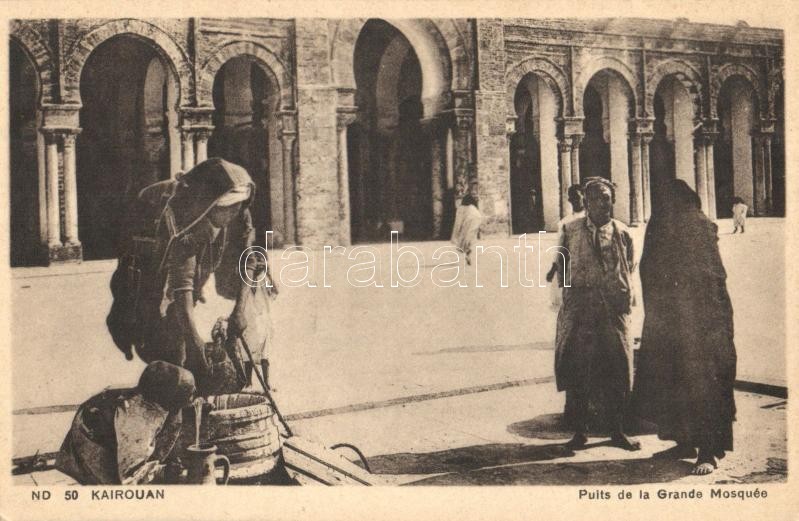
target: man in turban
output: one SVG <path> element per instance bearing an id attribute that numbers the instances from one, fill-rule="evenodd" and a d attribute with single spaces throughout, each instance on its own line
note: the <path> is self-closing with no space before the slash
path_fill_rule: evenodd
<path id="1" fill-rule="evenodd" d="M 560 244 L 564 257 L 559 267 L 559 279 L 564 281 L 563 300 L 557 320 L 555 373 L 558 391 L 566 391 L 566 420 L 576 433 L 568 445 L 573 449 L 586 446 L 592 406 L 596 405 L 600 413 L 599 424 L 610 432 L 612 444 L 626 450 L 639 450 L 640 444 L 624 435 L 624 415 L 632 383 L 632 354 L 628 333 L 633 291 L 632 276 L 634 269 L 633 241 L 625 226 L 611 216 L 615 193 L 613 184 L 605 178 L 593 177 L 585 180 L 584 187 L 587 215 L 566 223 L 562 229 Z"/>

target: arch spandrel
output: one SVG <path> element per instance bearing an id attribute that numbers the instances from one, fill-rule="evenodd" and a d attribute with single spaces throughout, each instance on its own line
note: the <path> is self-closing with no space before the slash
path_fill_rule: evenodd
<path id="1" fill-rule="evenodd" d="M 645 113 L 650 116 L 654 116 L 654 99 L 658 88 L 663 80 L 671 76 L 674 77 L 684 85 L 690 96 L 694 105 L 694 113 L 696 118 L 701 118 L 702 114 L 702 78 L 698 69 L 689 63 L 685 61 L 677 59 L 667 59 L 657 64 L 646 78 L 646 97 L 644 101 L 644 105 Z"/>
<path id="2" fill-rule="evenodd" d="M 11 39 L 21 46 L 34 66 L 37 74 L 39 85 L 39 96 L 40 103 L 54 103 L 56 95 L 55 72 L 55 66 L 50 49 L 42 35 L 28 25 L 15 20 L 11 24 Z"/>
<path id="3" fill-rule="evenodd" d="M 451 20 L 444 23 L 423 19 L 388 19 L 384 21 L 395 27 L 409 42 L 419 60 L 423 77 L 422 97 L 429 116 L 442 110 L 449 100 L 448 91 L 453 90 L 468 89 L 471 85 L 471 62 L 460 32 Z M 330 52 L 333 84 L 340 89 L 357 89 L 354 72 L 355 46 L 363 28 L 368 19 L 358 18 L 338 20 L 332 35 Z"/>
<path id="4" fill-rule="evenodd" d="M 588 60 L 581 70 L 577 80 L 575 82 L 574 97 L 574 112 L 576 116 L 583 117 L 583 111 L 582 102 L 585 90 L 593 77 L 598 73 L 604 70 L 612 71 L 625 80 L 627 87 L 632 98 L 633 105 L 637 116 L 640 111 L 639 102 L 639 98 L 640 86 L 638 78 L 629 64 L 615 57 L 609 56 L 600 56 Z"/>
<path id="5" fill-rule="evenodd" d="M 285 67 L 280 59 L 268 49 L 258 44 L 248 41 L 236 41 L 227 43 L 212 53 L 210 58 L 203 64 L 198 75 L 197 94 L 198 105 L 205 106 L 213 106 L 212 92 L 215 77 L 224 64 L 233 58 L 245 56 L 254 59 L 261 67 L 270 79 L 277 87 L 279 91 L 280 105 L 280 110 L 289 110 L 294 107 L 293 91 L 291 85 L 291 80 Z"/>
<path id="6" fill-rule="evenodd" d="M 761 114 L 765 113 L 763 104 L 767 101 L 767 96 L 764 96 L 759 74 L 747 65 L 736 63 L 726 63 L 720 67 L 714 74 L 710 83 L 710 100 L 711 114 L 714 119 L 718 117 L 718 104 L 719 96 L 724 85 L 727 80 L 735 76 L 745 79 L 749 84 L 753 90 L 757 98 L 757 104 Z"/>
<path id="7" fill-rule="evenodd" d="M 129 35 L 140 38 L 153 47 L 166 62 L 174 74 L 178 83 L 180 98 L 179 103 L 185 105 L 189 104 L 193 96 L 193 70 L 187 55 L 174 39 L 162 29 L 151 23 L 134 19 L 122 19 L 111 21 L 100 25 L 81 37 L 72 47 L 69 52 L 64 71 L 64 99 L 73 102 L 80 102 L 80 76 L 86 62 L 93 51 L 100 45 L 114 36 Z"/>
<path id="8" fill-rule="evenodd" d="M 524 77 L 531 73 L 539 76 L 546 82 L 555 95 L 558 105 L 558 116 L 565 116 L 564 112 L 569 112 L 571 108 L 568 102 L 569 83 L 566 76 L 559 66 L 544 58 L 534 57 L 523 60 L 512 67 L 506 77 L 506 95 L 508 115 L 515 115 L 514 98 L 517 87 Z"/>

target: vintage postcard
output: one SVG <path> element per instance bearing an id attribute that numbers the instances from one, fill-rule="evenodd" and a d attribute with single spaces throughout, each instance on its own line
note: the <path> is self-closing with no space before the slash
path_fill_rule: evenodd
<path id="1" fill-rule="evenodd" d="M 2 143 L 2 263 L 3 319 L 0 519 L 371 519 L 796 519 L 798 510 L 789 388 L 796 384 L 794 274 L 791 252 L 797 229 L 793 164 L 797 13 L 791 2 L 757 2 L 481 3 L 439 2 L 353 3 L 9 3 L 0 8 Z"/>

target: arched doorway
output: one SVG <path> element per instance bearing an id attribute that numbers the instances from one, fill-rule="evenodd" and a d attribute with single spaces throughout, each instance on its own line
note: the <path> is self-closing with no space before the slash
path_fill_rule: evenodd
<path id="1" fill-rule="evenodd" d="M 695 184 L 693 141 L 694 105 L 687 88 L 674 75 L 665 77 L 658 85 L 654 98 L 654 135 L 649 148 L 650 154 L 650 180 L 652 204 L 654 208 L 660 204 L 665 184 L 671 179 L 682 179 L 693 188 Z"/>
<path id="2" fill-rule="evenodd" d="M 754 90 L 747 80 L 740 76 L 732 76 L 725 81 L 719 94 L 718 105 L 718 112 L 720 123 L 720 133 L 716 143 L 714 157 L 714 170 L 717 208 L 717 217 L 728 218 L 732 216 L 732 198 L 736 196 L 742 198 L 749 207 L 753 208 L 754 187 L 753 180 L 753 155 L 752 132 L 755 123 L 759 118 L 756 112 L 757 102 Z"/>
<path id="3" fill-rule="evenodd" d="M 348 129 L 349 172 L 352 242 L 388 241 L 390 230 L 398 230 L 403 238 L 411 240 L 428 240 L 433 238 L 433 181 L 431 171 L 431 136 L 423 126 L 422 69 L 416 52 L 406 37 L 394 26 L 382 20 L 369 20 L 364 25 L 355 44 L 353 67 L 356 85 L 356 103 L 359 109 L 357 125 Z"/>
<path id="4" fill-rule="evenodd" d="M 275 115 L 279 101 L 279 89 L 276 82 L 260 63 L 250 56 L 237 56 L 227 61 L 219 70 L 214 78 L 213 91 L 214 112 L 213 117 L 214 130 L 208 142 L 208 157 L 220 157 L 244 167 L 249 173 L 256 185 L 256 194 L 251 207 L 253 221 L 259 243 L 263 241 L 266 231 L 273 230 L 274 220 L 280 220 L 282 204 L 281 184 L 273 187 L 271 180 L 281 181 L 280 146 L 277 140 L 277 119 Z M 271 176 L 270 172 L 278 172 L 276 176 Z"/>
<path id="5" fill-rule="evenodd" d="M 532 233 L 544 230 L 554 230 L 559 217 L 559 192 L 556 118 L 558 114 L 557 99 L 549 85 L 539 76 L 529 72 L 518 84 L 514 99 L 517 121 L 516 133 L 510 139 L 512 232 L 515 234 Z"/>
<path id="6" fill-rule="evenodd" d="M 171 68 L 155 47 L 142 38 L 130 35 L 119 35 L 106 40 L 91 53 L 81 73 L 80 86 L 82 105 L 79 122 L 83 130 L 77 141 L 78 220 L 84 260 L 114 258 L 117 254 L 117 240 L 125 210 L 141 189 L 150 184 L 174 175 L 179 164 L 177 131 L 178 121 L 176 110 L 178 92 L 177 81 Z"/>
<path id="7" fill-rule="evenodd" d="M 10 45 L 9 64 L 10 68 L 9 75 L 10 147 L 10 199 L 11 203 L 10 228 L 11 266 L 26 266 L 38 264 L 43 261 L 43 245 L 46 241 L 46 237 L 43 233 L 44 216 L 40 213 L 46 204 L 40 198 L 40 187 L 44 184 L 39 155 L 41 137 L 38 130 L 39 114 L 38 109 L 40 90 L 36 68 L 22 47 L 12 40 Z"/>
<path id="8" fill-rule="evenodd" d="M 635 113 L 632 89 L 625 79 L 614 70 L 605 69 L 596 73 L 590 80 L 585 88 L 583 101 L 584 119 L 584 137 L 580 147 L 579 163 L 581 180 L 592 175 L 608 178 L 617 186 L 614 208 L 614 217 L 626 223 L 630 222 L 630 196 L 628 134 L 629 120 Z"/>

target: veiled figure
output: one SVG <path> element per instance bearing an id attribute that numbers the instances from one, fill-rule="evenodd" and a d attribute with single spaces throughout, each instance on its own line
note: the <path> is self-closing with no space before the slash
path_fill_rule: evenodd
<path id="1" fill-rule="evenodd" d="M 677 441 L 677 446 L 655 456 L 681 458 L 699 455 L 694 473 L 707 475 L 716 467 L 716 460 L 733 448 L 733 423 L 735 416 L 733 389 L 736 373 L 736 353 L 733 340 L 733 312 L 726 286 L 726 274 L 718 248 L 717 226 L 702 213 L 699 197 L 684 181 L 674 180 L 667 184 L 665 196 L 657 207 L 647 228 L 640 268 L 645 314 L 639 364 L 635 381 L 634 400 L 638 414 L 643 418 L 657 424 L 659 438 Z"/>

